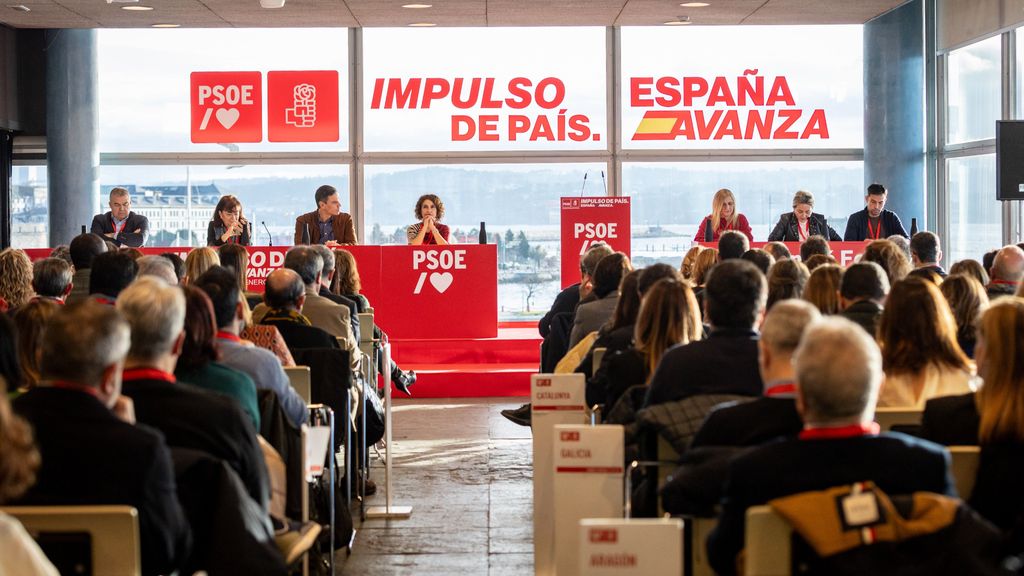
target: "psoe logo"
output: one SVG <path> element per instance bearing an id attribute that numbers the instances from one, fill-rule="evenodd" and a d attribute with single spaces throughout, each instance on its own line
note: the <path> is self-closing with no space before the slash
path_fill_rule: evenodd
<path id="1" fill-rule="evenodd" d="M 580 209 L 580 202 L 579 198 L 562 198 L 561 203 L 561 207 L 564 209 Z"/>
<path id="2" fill-rule="evenodd" d="M 422 266 L 425 270 L 420 273 L 413 294 L 421 294 L 427 280 L 438 293 L 443 294 L 451 287 L 454 281 L 452 270 L 463 270 L 467 268 L 465 261 L 466 250 L 448 250 L 429 249 L 413 251 L 413 270 L 418 271 Z"/>

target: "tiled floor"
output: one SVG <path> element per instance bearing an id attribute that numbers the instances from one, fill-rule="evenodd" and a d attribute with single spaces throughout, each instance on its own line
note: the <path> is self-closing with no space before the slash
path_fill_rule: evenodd
<path id="1" fill-rule="evenodd" d="M 529 429 L 512 424 L 500 415 L 500 409 L 518 407 L 523 400 L 515 398 L 415 400 L 396 402 L 394 412 L 394 504 L 413 506 L 412 517 L 402 520 L 369 519 L 359 527 L 351 557 L 346 560 L 344 552 L 338 555 L 341 575 L 417 575 L 421 574 L 526 575 L 533 573 L 531 438 Z M 378 495 L 368 498 L 369 505 L 384 505 L 384 471 L 378 465 L 371 474 L 378 486 Z"/>

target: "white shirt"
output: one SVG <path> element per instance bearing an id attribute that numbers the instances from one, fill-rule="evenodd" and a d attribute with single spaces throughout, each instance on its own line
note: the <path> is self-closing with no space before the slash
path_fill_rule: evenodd
<path id="1" fill-rule="evenodd" d="M 59 576 L 58 572 L 17 519 L 0 512 L 0 576 Z"/>

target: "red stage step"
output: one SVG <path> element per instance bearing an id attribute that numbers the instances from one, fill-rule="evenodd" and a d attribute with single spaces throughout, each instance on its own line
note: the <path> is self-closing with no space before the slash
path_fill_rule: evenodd
<path id="1" fill-rule="evenodd" d="M 431 398 L 488 397 L 503 396 L 530 396 L 530 375 L 537 372 L 539 365 L 539 350 L 541 339 L 534 323 L 500 323 L 497 338 L 477 339 L 391 340 L 392 355 L 401 368 L 416 370 L 417 382 L 411 390 L 414 397 Z"/>

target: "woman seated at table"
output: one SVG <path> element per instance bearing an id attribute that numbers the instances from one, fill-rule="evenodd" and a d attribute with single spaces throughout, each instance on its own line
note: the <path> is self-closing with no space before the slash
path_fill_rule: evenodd
<path id="1" fill-rule="evenodd" d="M 207 246 L 220 246 L 226 244 L 239 244 L 245 246 L 251 245 L 251 226 L 242 214 L 242 207 L 240 202 L 234 195 L 226 195 L 221 197 L 215 209 L 213 217 L 208 226 Z"/>
<path id="2" fill-rule="evenodd" d="M 812 193 L 804 191 L 797 191 L 793 199 L 793 211 L 781 215 L 778 222 L 768 237 L 768 241 L 802 242 L 811 236 L 820 235 L 832 241 L 842 241 L 841 236 L 828 225 L 823 214 L 813 214 L 814 198 Z"/>
<path id="3" fill-rule="evenodd" d="M 747 236 L 749 240 L 753 242 L 752 230 L 746 217 L 737 211 L 735 197 L 729 189 L 724 188 L 717 191 L 712 200 L 712 213 L 704 218 L 701 222 L 695 237 L 698 241 L 705 241 L 708 222 L 712 222 L 713 230 L 712 241 L 717 242 L 721 234 L 726 231 L 733 230 L 738 231 Z"/>
<path id="4" fill-rule="evenodd" d="M 420 222 L 409 226 L 407 230 L 408 244 L 413 245 L 449 245 L 449 227 L 439 222 L 444 216 L 444 205 L 438 196 L 433 194 L 425 194 L 418 199 L 414 212 L 415 216 Z"/>

